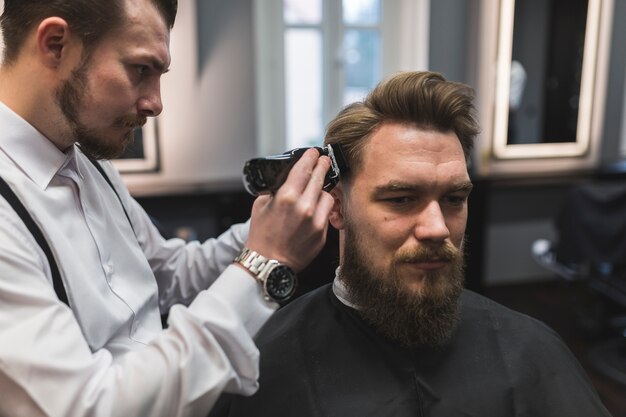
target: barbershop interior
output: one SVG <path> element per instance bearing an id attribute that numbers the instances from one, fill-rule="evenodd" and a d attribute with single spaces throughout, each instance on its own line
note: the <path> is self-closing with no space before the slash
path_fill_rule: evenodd
<path id="1" fill-rule="evenodd" d="M 380 80 L 400 70 L 430 70 L 474 88 L 480 129 L 469 165 L 472 184 L 466 238 L 465 287 L 542 321 L 558 332 L 587 372 L 606 407 L 614 416 L 626 416 L 626 47 L 626 0 L 181 0 L 171 39 L 172 66 L 161 82 L 164 111 L 135 132 L 135 141 L 123 157 L 113 161 L 133 196 L 152 217 L 164 236 L 200 241 L 218 235 L 233 224 L 248 220 L 254 199 L 245 189 L 242 172 L 246 160 L 304 147 L 321 146 L 327 124 L 343 106 L 362 99 Z M 330 227 L 325 248 L 299 276 L 298 296 L 333 280 L 339 257 L 337 231 Z"/>

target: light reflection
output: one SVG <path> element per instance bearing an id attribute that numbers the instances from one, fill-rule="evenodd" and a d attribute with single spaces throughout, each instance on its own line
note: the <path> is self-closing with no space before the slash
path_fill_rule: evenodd
<path id="1" fill-rule="evenodd" d="M 380 19 L 380 0 L 343 0 L 343 15 L 344 23 L 351 25 L 374 25 L 379 23 Z"/>
<path id="2" fill-rule="evenodd" d="M 289 148 L 319 145 L 323 134 L 322 113 L 322 96 L 321 53 L 322 44 L 320 31 L 313 29 L 288 29 L 285 34 L 285 56 L 286 108 L 286 130 L 287 144 Z"/>
<path id="3" fill-rule="evenodd" d="M 300 24 L 320 24 L 322 20 L 322 0 L 283 0 L 283 7 L 284 19 L 287 24 L 295 25 Z"/>

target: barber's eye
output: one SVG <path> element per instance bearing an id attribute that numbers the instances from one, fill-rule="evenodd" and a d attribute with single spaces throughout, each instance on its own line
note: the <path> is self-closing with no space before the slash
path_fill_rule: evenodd
<path id="1" fill-rule="evenodd" d="M 142 79 L 148 75 L 150 71 L 150 67 L 147 65 L 138 64 L 134 65 L 131 65 L 130 70 L 134 77 L 138 80 Z"/>

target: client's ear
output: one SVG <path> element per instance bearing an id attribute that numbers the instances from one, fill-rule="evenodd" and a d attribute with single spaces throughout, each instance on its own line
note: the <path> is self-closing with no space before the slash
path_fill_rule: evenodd
<path id="1" fill-rule="evenodd" d="M 329 220 L 331 224 L 334 228 L 338 230 L 342 230 L 345 226 L 344 210 L 345 206 L 345 194 L 343 191 L 341 181 L 337 186 L 330 191 L 330 193 L 334 199 L 334 203 L 329 216 Z"/>

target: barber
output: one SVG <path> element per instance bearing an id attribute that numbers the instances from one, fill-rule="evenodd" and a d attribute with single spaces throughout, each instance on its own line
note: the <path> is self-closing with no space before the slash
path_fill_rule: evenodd
<path id="1" fill-rule="evenodd" d="M 312 149 L 300 159 L 277 194 L 256 199 L 249 223 L 234 226 L 217 238 L 202 243 L 162 238 L 141 206 L 133 199 L 109 160 L 122 154 L 137 127 L 161 113 L 160 79 L 170 65 L 169 41 L 177 10 L 177 0 L 5 0 L 1 23 L 5 46 L 0 74 L 0 177 L 3 191 L 0 206 L 0 416 L 205 416 L 222 391 L 251 395 L 257 388 L 259 354 L 252 338 L 286 295 L 266 283 L 280 271 L 281 283 L 291 284 L 294 274 L 303 269 L 323 247 L 332 199 L 321 187 L 330 162 Z M 164 312 L 169 316 L 167 329 L 162 328 L 160 318 Z"/>

